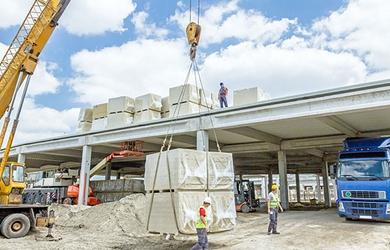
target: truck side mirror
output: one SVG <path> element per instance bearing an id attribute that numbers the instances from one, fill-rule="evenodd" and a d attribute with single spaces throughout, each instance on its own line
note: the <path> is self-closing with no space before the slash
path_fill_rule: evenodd
<path id="1" fill-rule="evenodd" d="M 330 164 L 329 171 L 329 176 L 333 179 L 337 178 L 336 177 L 337 171 L 337 164 L 332 164 L 331 166 Z"/>

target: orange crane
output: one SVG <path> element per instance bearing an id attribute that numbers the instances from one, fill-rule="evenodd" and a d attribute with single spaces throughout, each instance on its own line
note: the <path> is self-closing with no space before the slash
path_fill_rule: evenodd
<path id="1" fill-rule="evenodd" d="M 35 0 L 27 15 L 14 38 L 0 63 L 0 119 L 6 114 L 0 136 L 0 148 L 2 147 L 15 105 L 18 93 L 21 91 L 21 98 L 18 105 L 15 116 L 2 157 L 0 168 L 0 221 L 1 223 L 0 230 L 3 235 L 8 238 L 24 237 L 31 228 L 31 222 L 36 222 L 38 225 L 44 215 L 49 216 L 48 207 L 44 206 L 22 204 L 22 193 L 26 186 L 24 178 L 25 167 L 24 164 L 13 162 L 8 162 L 9 155 L 19 120 L 20 115 L 29 85 L 31 77 L 33 74 L 37 65 L 39 56 L 47 43 L 58 24 L 58 21 L 71 0 Z"/>

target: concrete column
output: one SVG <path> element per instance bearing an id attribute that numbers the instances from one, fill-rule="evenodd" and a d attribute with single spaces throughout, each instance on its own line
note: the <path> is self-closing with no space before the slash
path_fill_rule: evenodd
<path id="1" fill-rule="evenodd" d="M 301 192 L 300 186 L 300 182 L 299 173 L 297 172 L 295 173 L 296 187 L 296 192 L 297 202 L 301 202 L 300 192 Z"/>
<path id="2" fill-rule="evenodd" d="M 316 185 L 317 201 L 320 202 L 322 201 L 321 189 L 320 178 L 318 174 L 316 176 Z"/>
<path id="3" fill-rule="evenodd" d="M 203 130 L 199 130 L 198 132 L 197 130 L 197 138 L 196 136 L 197 142 L 197 150 L 200 151 L 209 151 L 209 136 L 208 131 Z"/>
<path id="4" fill-rule="evenodd" d="M 26 160 L 26 155 L 24 154 L 18 154 L 18 157 L 17 162 L 19 163 L 23 163 L 24 164 Z"/>
<path id="5" fill-rule="evenodd" d="M 92 150 L 91 146 L 89 146 L 85 145 L 84 147 L 83 145 L 82 155 L 80 175 L 79 195 L 78 200 L 78 204 L 81 205 L 87 205 L 88 196 L 89 192 L 89 186 L 90 172 L 91 160 Z"/>
<path id="6" fill-rule="evenodd" d="M 110 162 L 108 163 L 107 164 L 107 165 L 105 169 L 105 180 L 111 180 L 111 169 L 112 163 Z"/>
<path id="7" fill-rule="evenodd" d="M 331 179 L 331 181 L 333 185 L 333 191 L 334 197 L 334 201 L 337 201 L 337 197 L 338 199 L 337 194 L 337 188 L 336 184 L 337 186 L 336 181 L 335 179 Z"/>
<path id="8" fill-rule="evenodd" d="M 280 188 L 279 186 L 280 192 L 280 197 L 282 206 L 285 210 L 289 208 L 288 191 L 287 172 L 287 165 L 286 152 L 284 151 L 278 151 L 278 162 L 279 176 Z"/>
<path id="9" fill-rule="evenodd" d="M 273 177 L 271 168 L 268 172 L 268 186 L 267 195 L 271 192 L 273 181 Z"/>
<path id="10" fill-rule="evenodd" d="M 323 165 L 322 170 L 323 180 L 324 192 L 324 196 L 325 206 L 327 207 L 331 207 L 331 202 L 329 188 L 329 183 L 328 166 L 328 162 L 325 162 Z"/>

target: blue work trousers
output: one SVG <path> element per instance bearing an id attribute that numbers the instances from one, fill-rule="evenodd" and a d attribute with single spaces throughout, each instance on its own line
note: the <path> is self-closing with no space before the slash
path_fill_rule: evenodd
<path id="1" fill-rule="evenodd" d="M 198 238 L 198 242 L 190 249 L 192 250 L 208 250 L 208 243 L 207 232 L 205 228 L 203 229 L 196 229 Z"/>
<path id="2" fill-rule="evenodd" d="M 278 208 L 271 208 L 270 210 L 271 214 L 270 212 L 269 217 L 270 220 L 268 228 L 268 232 L 273 232 L 273 233 L 277 232 L 277 226 L 278 212 Z"/>
<path id="3" fill-rule="evenodd" d="M 225 107 L 223 106 L 228 107 L 227 100 L 226 96 L 222 95 L 219 97 L 220 105 L 220 107 L 223 108 Z"/>

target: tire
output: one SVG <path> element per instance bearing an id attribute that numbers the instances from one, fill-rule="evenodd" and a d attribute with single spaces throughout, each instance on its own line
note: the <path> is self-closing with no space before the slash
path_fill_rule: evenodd
<path id="1" fill-rule="evenodd" d="M 251 209 L 250 208 L 247 204 L 243 204 L 241 207 L 241 211 L 244 213 L 249 213 Z"/>
<path id="2" fill-rule="evenodd" d="M 0 230 L 3 236 L 9 239 L 12 238 L 17 238 L 24 237 L 29 231 L 31 227 L 31 224 L 29 219 L 26 215 L 19 213 L 15 213 L 9 215 L 5 217 L 1 224 L 1 228 Z"/>

